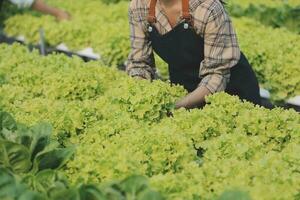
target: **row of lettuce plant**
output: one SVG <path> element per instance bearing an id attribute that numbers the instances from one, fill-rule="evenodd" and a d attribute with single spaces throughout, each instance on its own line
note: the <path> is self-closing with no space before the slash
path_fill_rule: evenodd
<path id="1" fill-rule="evenodd" d="M 126 59 L 130 49 L 128 35 L 129 30 L 127 18 L 128 1 L 124 1 L 119 3 L 106 5 L 97 0 L 90 0 L 86 2 L 77 2 L 50 0 L 50 4 L 61 7 L 69 11 L 73 16 L 71 21 L 58 23 L 52 17 L 46 16 L 41 16 L 31 12 L 25 11 L 18 14 L 12 11 L 13 16 L 6 16 L 5 25 L 5 32 L 9 35 L 15 36 L 23 34 L 29 43 L 37 43 L 39 39 L 39 28 L 43 27 L 46 34 L 46 39 L 49 45 L 55 46 L 62 42 L 72 49 L 81 49 L 89 46 L 101 54 L 101 59 L 105 65 L 112 66 L 123 63 Z M 233 18 L 234 25 L 238 33 L 242 51 L 246 53 L 258 76 L 261 87 L 263 87 L 271 92 L 271 100 L 274 102 L 281 102 L 295 96 L 300 94 L 299 82 L 300 72 L 298 66 L 300 62 L 299 35 L 290 32 L 282 28 L 275 29 L 262 25 L 254 20 L 247 18 Z M 157 58 L 157 67 L 164 78 L 168 78 L 167 66 L 161 59 Z"/>
<path id="2" fill-rule="evenodd" d="M 229 11 L 233 16 L 238 17 L 246 16 L 251 18 L 257 20 L 263 24 L 268 25 L 275 28 L 283 27 L 289 30 L 298 34 L 300 33 L 300 2 L 298 2 L 298 6 L 293 6 L 289 4 L 285 3 L 284 4 L 272 7 L 268 3 L 264 2 L 259 3 L 257 2 L 253 2 L 248 5 L 248 7 L 245 7 L 246 2 L 240 1 L 231 1 L 227 7 Z"/>
<path id="3" fill-rule="evenodd" d="M 143 176 L 132 175 L 121 181 L 111 181 L 101 185 L 91 184 L 84 184 L 80 183 L 76 185 L 71 185 L 64 173 L 60 169 L 64 167 L 66 163 L 70 160 L 75 151 L 75 146 L 63 147 L 55 140 L 51 136 L 52 132 L 52 128 L 50 124 L 42 122 L 30 127 L 20 123 L 17 123 L 9 113 L 2 111 L 0 113 L 0 199 L 35 200 L 85 200 L 89 199 L 98 200 L 106 200 L 113 199 L 120 200 L 124 199 L 149 200 L 159 200 L 164 198 L 161 195 L 150 188 L 148 179 Z"/>
<path id="4" fill-rule="evenodd" d="M 71 185 L 96 184 L 125 179 L 133 174 L 137 174 L 148 177 L 150 185 L 167 199 L 238 199 L 237 197 L 272 200 L 299 198 L 299 169 L 300 115 L 292 110 L 275 109 L 267 110 L 223 93 L 216 94 L 207 98 L 207 104 L 203 109 L 187 110 L 174 110 L 174 102 L 186 93 L 183 88 L 159 81 L 150 82 L 130 78 L 124 73 L 110 67 L 100 66 L 98 62 L 85 63 L 78 58 L 68 58 L 62 55 L 52 55 L 45 57 L 40 57 L 37 52 L 29 53 L 25 47 L 0 45 L 0 73 L 1 77 L 0 94 L 0 107 L 13 114 L 19 122 L 33 126 L 41 120 L 49 122 L 53 125 L 54 133 L 53 137 L 61 145 L 67 148 L 77 147 L 74 155 L 60 171 L 65 173 Z"/>

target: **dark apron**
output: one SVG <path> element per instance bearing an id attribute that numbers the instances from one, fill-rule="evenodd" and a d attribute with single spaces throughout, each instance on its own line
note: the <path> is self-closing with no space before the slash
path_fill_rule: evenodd
<path id="1" fill-rule="evenodd" d="M 196 89 L 201 81 L 199 74 L 200 64 L 204 59 L 204 39 L 199 35 L 197 35 L 190 23 L 184 21 L 176 26 L 169 32 L 163 35 L 159 33 L 155 26 L 149 24 L 148 30 L 149 34 L 149 38 L 152 44 L 154 50 L 169 66 L 170 83 L 182 85 L 189 93 Z M 225 91 L 230 94 L 239 96 L 241 99 L 249 101 L 255 104 L 260 104 L 259 88 L 257 79 L 251 67 L 244 54 L 242 52 L 241 57 L 238 63 L 230 69 L 231 76 Z"/>

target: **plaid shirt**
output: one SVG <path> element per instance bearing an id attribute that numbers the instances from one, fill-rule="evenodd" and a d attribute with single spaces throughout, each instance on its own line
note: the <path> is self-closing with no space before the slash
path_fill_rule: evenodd
<path id="1" fill-rule="evenodd" d="M 230 68 L 238 63 L 240 56 L 240 51 L 237 39 L 236 34 L 233 28 L 232 23 L 223 6 L 218 0 L 190 0 L 190 13 L 192 14 L 194 22 L 194 28 L 197 34 L 203 37 L 205 42 L 204 53 L 204 58 L 199 67 L 200 68 L 199 75 L 201 79 L 199 86 L 204 86 L 213 93 L 220 91 L 224 91 L 229 80 L 230 76 Z M 141 76 L 147 79 L 151 79 L 155 77 L 155 63 L 151 43 L 148 38 L 147 28 L 148 24 L 147 19 L 150 2 L 149 0 L 131 0 L 129 11 L 130 34 L 131 44 L 131 53 L 129 54 L 127 68 L 126 70 L 129 75 L 134 76 Z M 172 28 L 158 0 L 156 7 L 156 14 L 157 22 L 155 25 L 160 34 L 164 34 L 170 31 Z M 179 17 L 177 24 L 181 22 Z"/>

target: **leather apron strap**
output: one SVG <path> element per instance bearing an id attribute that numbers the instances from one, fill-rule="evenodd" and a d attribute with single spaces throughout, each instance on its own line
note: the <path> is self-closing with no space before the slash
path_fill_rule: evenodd
<path id="1" fill-rule="evenodd" d="M 147 20 L 149 24 L 152 24 L 157 22 L 156 18 L 156 14 L 155 7 L 156 9 L 157 0 L 151 0 L 150 2 L 150 6 Z M 192 15 L 190 14 L 189 7 L 189 0 L 182 0 L 182 14 L 181 18 L 184 19 L 189 22 L 192 22 Z"/>
<path id="2" fill-rule="evenodd" d="M 151 0 L 150 5 L 148 16 L 148 19 L 147 19 L 150 24 L 156 23 L 155 9 L 156 7 L 157 0 Z"/>

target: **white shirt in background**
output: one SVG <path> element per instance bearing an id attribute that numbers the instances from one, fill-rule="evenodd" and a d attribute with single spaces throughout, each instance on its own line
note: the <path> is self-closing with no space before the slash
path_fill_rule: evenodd
<path id="1" fill-rule="evenodd" d="M 9 0 L 10 2 L 14 4 L 19 8 L 27 8 L 31 7 L 35 0 Z"/>

